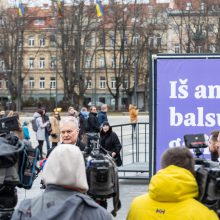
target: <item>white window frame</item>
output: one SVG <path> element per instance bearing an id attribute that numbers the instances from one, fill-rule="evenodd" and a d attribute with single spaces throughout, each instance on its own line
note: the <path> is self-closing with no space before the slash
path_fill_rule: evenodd
<path id="1" fill-rule="evenodd" d="M 0 89 L 4 89 L 4 80 L 2 79 L 0 79 Z"/>
<path id="2" fill-rule="evenodd" d="M 50 77 L 50 89 L 56 89 L 56 77 Z"/>
<path id="3" fill-rule="evenodd" d="M 92 67 L 91 58 L 92 60 L 91 56 L 86 56 L 85 63 L 85 68 L 89 68 Z M 90 65 L 91 65 L 91 66 L 90 67 Z"/>
<path id="4" fill-rule="evenodd" d="M 100 68 L 104 68 L 105 66 L 105 62 L 104 57 L 99 57 L 99 66 Z"/>
<path id="5" fill-rule="evenodd" d="M 44 69 L 45 67 L 45 58 L 44 57 L 40 57 L 39 63 L 39 67 L 40 69 Z"/>
<path id="6" fill-rule="evenodd" d="M 45 89 L 45 77 L 40 77 L 39 84 L 39 88 L 41 89 Z"/>
<path id="7" fill-rule="evenodd" d="M 92 89 L 92 79 L 90 78 L 88 78 L 86 84 L 87 82 L 87 89 Z"/>
<path id="8" fill-rule="evenodd" d="M 34 88 L 35 84 L 34 77 L 29 77 L 29 88 L 32 89 Z"/>
<path id="9" fill-rule="evenodd" d="M 5 69 L 5 65 L 4 60 L 0 60 L 0 71 L 4 71 Z"/>
<path id="10" fill-rule="evenodd" d="M 106 81 L 105 77 L 101 76 L 103 77 L 100 77 L 99 86 L 100 89 L 105 89 L 106 87 Z"/>
<path id="11" fill-rule="evenodd" d="M 174 48 L 174 52 L 177 54 L 180 53 L 180 44 L 175 44 Z"/>
<path id="12" fill-rule="evenodd" d="M 127 89 L 128 87 L 128 79 L 124 79 L 123 84 L 122 82 L 122 87 L 123 89 Z"/>
<path id="13" fill-rule="evenodd" d="M 44 47 L 45 45 L 45 37 L 43 36 L 41 36 L 39 40 L 39 43 L 40 47 Z"/>
<path id="14" fill-rule="evenodd" d="M 111 67 L 114 68 L 116 67 L 116 59 L 113 59 L 116 57 L 112 56 L 111 61 Z"/>
<path id="15" fill-rule="evenodd" d="M 116 81 L 115 77 L 111 77 L 111 87 L 112 89 L 116 89 Z"/>
<path id="16" fill-rule="evenodd" d="M 30 47 L 34 47 L 35 43 L 35 38 L 32 36 L 31 35 L 28 39 L 28 44 Z"/>
<path id="17" fill-rule="evenodd" d="M 53 69 L 55 69 L 57 61 L 56 58 L 56 56 L 51 56 L 51 60 L 50 67 Z"/>
<path id="18" fill-rule="evenodd" d="M 133 37 L 133 45 L 138 45 L 140 39 L 140 35 L 139 34 L 135 34 Z"/>
<path id="19" fill-rule="evenodd" d="M 34 69 L 34 58 L 32 57 L 30 57 L 28 61 L 28 68 L 30 69 Z"/>

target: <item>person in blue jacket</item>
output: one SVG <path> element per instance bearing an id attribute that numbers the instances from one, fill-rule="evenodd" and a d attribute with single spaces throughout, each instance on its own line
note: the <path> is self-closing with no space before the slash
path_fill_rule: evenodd
<path id="1" fill-rule="evenodd" d="M 30 140 L 30 136 L 28 127 L 28 123 L 29 122 L 25 121 L 24 120 L 22 128 L 25 141 L 26 140 Z"/>
<path id="2" fill-rule="evenodd" d="M 97 115 L 98 119 L 100 125 L 104 124 L 103 123 L 108 121 L 107 114 L 107 112 L 108 108 L 106 104 L 103 104 L 101 107 L 101 111 L 99 111 Z"/>

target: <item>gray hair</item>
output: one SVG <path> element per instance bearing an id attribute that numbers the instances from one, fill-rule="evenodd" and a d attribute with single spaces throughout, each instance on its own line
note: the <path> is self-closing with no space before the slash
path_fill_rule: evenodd
<path id="1" fill-rule="evenodd" d="M 72 123 L 75 128 L 78 128 L 79 126 L 78 121 L 75 117 L 71 116 L 67 116 L 67 117 L 61 119 L 60 124 L 60 129 L 62 127 L 67 123 Z"/>
<path id="2" fill-rule="evenodd" d="M 107 109 L 107 104 L 103 104 L 101 107 L 102 112 L 103 111 Z"/>

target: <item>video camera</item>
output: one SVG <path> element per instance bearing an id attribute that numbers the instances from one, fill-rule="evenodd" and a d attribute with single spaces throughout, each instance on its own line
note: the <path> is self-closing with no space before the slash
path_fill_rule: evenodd
<path id="1" fill-rule="evenodd" d="M 36 156 L 36 150 L 31 147 L 31 142 L 26 141 L 21 141 L 18 137 L 13 131 L 19 130 L 19 126 L 17 117 L 13 116 L 0 119 L 0 220 L 6 220 L 11 219 L 14 209 L 17 203 L 17 191 L 16 186 L 18 186 L 26 189 L 30 189 L 32 185 L 33 179 L 33 175 L 35 175 L 33 167 L 35 166 Z"/>
<path id="2" fill-rule="evenodd" d="M 201 158 L 199 157 L 203 155 L 203 153 L 202 149 L 208 147 L 208 146 L 205 135 L 203 134 L 192 134 L 188 135 L 184 135 L 185 146 L 190 149 L 193 149 L 195 154 L 196 154 L 195 163 L 196 178 L 199 188 L 199 196 L 198 200 L 209 208 L 215 210 L 218 215 L 220 216 L 220 167 L 219 163 L 208 160 L 204 158 L 205 157 Z"/>

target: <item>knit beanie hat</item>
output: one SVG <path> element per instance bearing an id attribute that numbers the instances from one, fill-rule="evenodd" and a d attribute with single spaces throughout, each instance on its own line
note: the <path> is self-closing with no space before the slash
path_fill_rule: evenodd
<path id="1" fill-rule="evenodd" d="M 65 186 L 73 187 L 74 188 L 78 188 L 85 192 L 88 190 L 88 187 L 86 175 L 85 165 L 83 156 L 80 150 L 77 146 L 69 144 L 62 144 L 58 146 L 51 152 L 51 153 L 45 165 L 43 172 L 43 179 L 46 185 L 51 184 Z"/>

